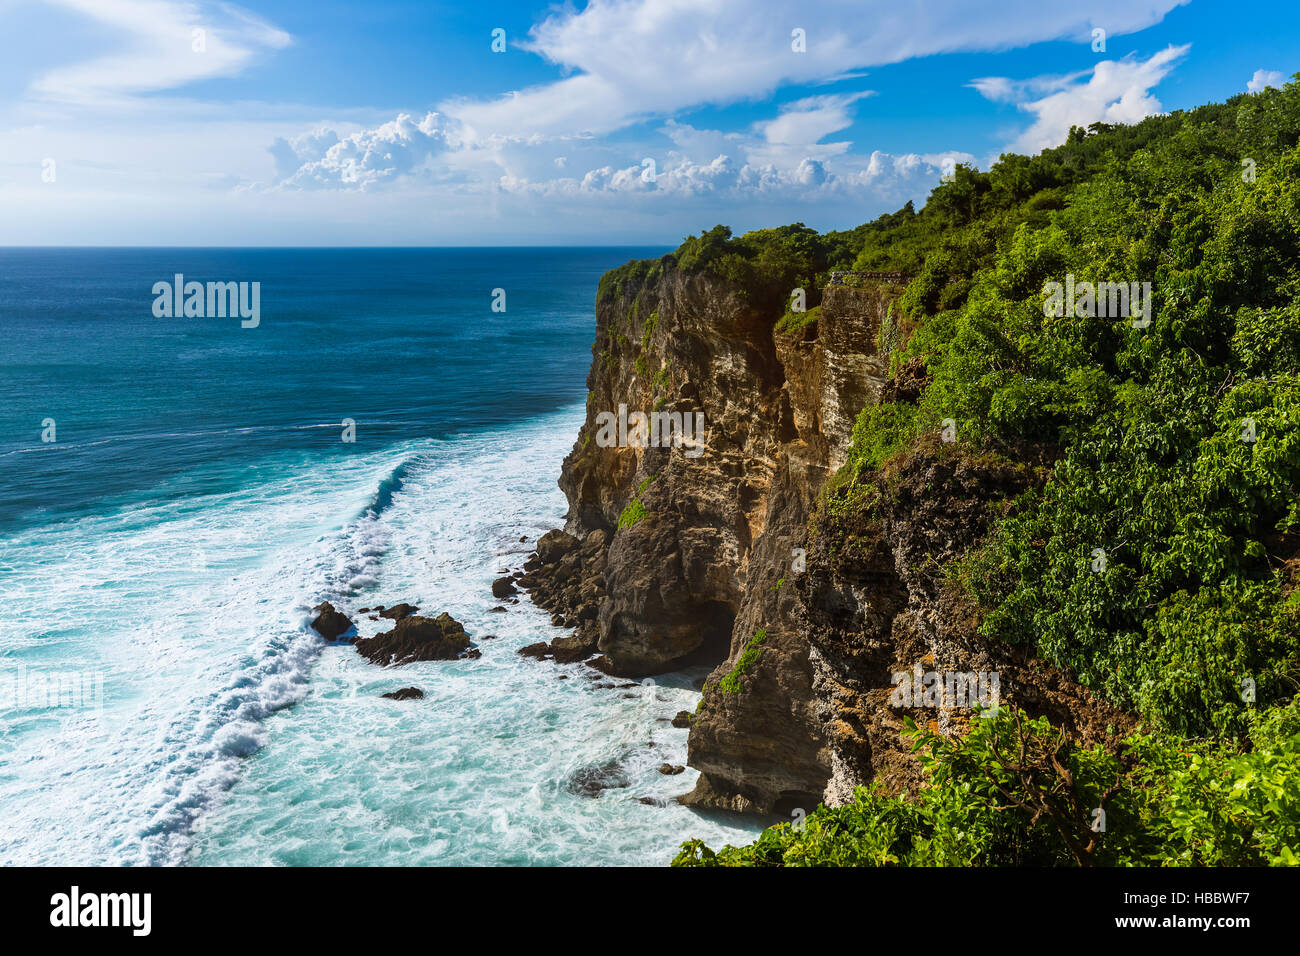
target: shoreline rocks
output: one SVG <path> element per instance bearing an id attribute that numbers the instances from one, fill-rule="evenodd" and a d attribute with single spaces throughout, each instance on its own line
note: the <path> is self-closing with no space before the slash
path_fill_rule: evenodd
<path id="1" fill-rule="evenodd" d="M 354 630 L 355 626 L 347 616 L 340 612 L 329 602 L 325 601 L 313 609 L 319 615 L 311 622 L 311 627 L 323 638 L 327 641 L 337 641 L 350 631 Z"/>
<path id="2" fill-rule="evenodd" d="M 406 687 L 393 692 L 382 694 L 381 698 L 399 701 L 410 700 L 419 700 L 424 698 L 424 693 L 421 689 L 414 687 Z"/>
<path id="3" fill-rule="evenodd" d="M 354 644 L 357 651 L 371 662 L 383 666 L 393 666 L 419 661 L 444 660 L 478 657 L 482 653 L 472 647 L 462 624 L 444 612 L 436 618 L 412 615 L 401 617 L 392 629 L 369 638 L 357 639 Z"/>
<path id="4" fill-rule="evenodd" d="M 573 633 L 557 637 L 548 644 L 532 645 L 522 649 L 518 653 L 543 659 L 553 658 L 557 663 L 573 663 L 585 660 L 597 652 L 599 637 L 598 617 L 600 604 L 605 595 L 604 570 L 608 534 L 602 529 L 592 530 L 581 541 L 564 531 L 555 529 L 546 533 L 538 542 L 537 549 L 524 564 L 523 574 L 513 578 L 512 589 L 516 585 L 527 590 L 534 604 L 552 613 L 552 625 L 573 629 Z"/>

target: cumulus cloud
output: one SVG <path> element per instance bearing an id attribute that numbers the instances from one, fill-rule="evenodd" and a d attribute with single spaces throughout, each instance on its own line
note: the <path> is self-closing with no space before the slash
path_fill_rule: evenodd
<path id="1" fill-rule="evenodd" d="M 245 10 L 225 3 L 203 5 L 179 0 L 45 0 L 49 4 L 70 10 L 117 32 L 117 49 L 104 56 L 55 68 L 36 77 L 29 90 L 37 98 L 68 103 L 90 104 L 141 93 L 174 89 L 196 81 L 238 73 L 260 49 L 279 49 L 291 44 L 290 35 Z"/>
<path id="2" fill-rule="evenodd" d="M 426 169 L 432 158 L 459 144 L 460 138 L 440 114 L 430 112 L 418 121 L 408 113 L 399 114 L 394 120 L 371 129 L 364 129 L 341 137 L 332 129 L 322 128 L 291 140 L 278 138 L 270 148 L 276 163 L 279 184 L 288 187 L 311 188 L 341 187 L 362 189 Z"/>
<path id="3" fill-rule="evenodd" d="M 1248 92 L 1257 93 L 1267 88 L 1276 88 L 1281 89 L 1285 83 L 1285 76 L 1279 71 L 1274 71 L 1261 69 L 1256 71 L 1247 85 Z"/>
<path id="4" fill-rule="evenodd" d="M 876 151 L 866 157 L 842 157 L 835 167 L 809 156 L 785 167 L 723 154 L 702 162 L 678 155 L 651 178 L 645 165 L 603 166 L 588 170 L 581 178 L 552 178 L 536 180 L 510 175 L 501 176 L 495 186 L 503 193 L 604 203 L 643 206 L 649 201 L 666 208 L 676 208 L 683 201 L 705 197 L 719 201 L 740 203 L 863 204 L 897 209 L 909 200 L 921 204 L 943 175 L 956 163 L 976 164 L 975 156 L 957 151 L 933 154 L 892 154 Z"/>
<path id="5" fill-rule="evenodd" d="M 1011 151 L 1034 154 L 1064 142 L 1072 126 L 1087 126 L 1095 122 L 1132 124 L 1161 111 L 1161 103 L 1150 93 L 1174 68 L 1190 49 L 1189 45 L 1171 46 L 1144 60 L 1129 59 L 1100 61 L 1092 70 L 1066 76 L 1047 76 L 1021 81 L 992 77 L 972 81 L 971 85 L 989 99 L 1016 103 L 1018 108 L 1033 115 L 1035 121 L 1007 147 Z M 1035 99 L 1025 98 L 1043 93 Z"/>

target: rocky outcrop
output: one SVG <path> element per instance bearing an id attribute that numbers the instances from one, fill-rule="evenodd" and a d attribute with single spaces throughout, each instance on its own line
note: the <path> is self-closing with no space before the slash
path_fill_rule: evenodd
<path id="1" fill-rule="evenodd" d="M 418 661 L 447 660 L 478 655 L 461 624 L 444 612 L 436 618 L 413 615 L 403 616 L 392 629 L 369 638 L 358 639 L 355 643 L 356 650 L 373 663 L 383 666 L 397 665 Z"/>
<path id="2" fill-rule="evenodd" d="M 335 641 L 354 629 L 354 623 L 345 615 L 336 609 L 330 602 L 326 601 L 317 606 L 313 609 L 318 615 L 311 623 L 311 627 L 327 641 Z"/>
<path id="3" fill-rule="evenodd" d="M 520 650 L 521 654 L 568 663 L 589 657 L 596 652 L 599 638 L 597 621 L 600 604 L 605 595 L 604 576 L 608 535 L 602 528 L 589 531 L 582 541 L 557 528 L 543 536 L 536 551 L 524 565 L 525 573 L 515 580 L 518 585 L 529 590 L 533 602 L 553 612 L 552 624 L 573 629 L 573 633 L 546 643 L 530 645 Z"/>
<path id="4" fill-rule="evenodd" d="M 901 334 L 891 312 L 900 277 L 884 274 L 826 286 L 817 314 L 784 329 L 721 279 L 664 265 L 651 280 L 628 279 L 599 301 L 586 419 L 559 479 L 571 505 L 565 530 L 544 535 L 517 583 L 574 634 L 520 652 L 567 661 L 600 652 L 590 663 L 609 674 L 641 677 L 698 661 L 714 665 L 696 712 L 673 718 L 673 727 L 689 727 L 689 765 L 701 771 L 696 787 L 680 799 L 691 806 L 768 813 L 850 799 L 854 787 L 874 778 L 895 791 L 916 784 L 917 767 L 900 733 L 904 716 L 955 732 L 974 711 L 893 707 L 894 674 L 916 668 L 966 673 L 999 672 L 1001 700 L 1049 717 L 1083 739 L 1094 739 L 1127 721 L 1061 674 L 1011 647 L 992 646 L 979 636 L 975 613 L 937 572 L 980 540 L 1015 495 L 1045 477 L 1051 449 L 1023 448 L 1006 458 L 929 438 L 870 479 L 822 491 L 844 462 L 861 409 L 882 400 L 916 402 L 930 382 L 923 359 L 911 359 L 888 376 L 888 349 Z M 705 433 L 699 447 L 602 440 L 601 422 L 639 411 L 704 415 Z"/>
<path id="5" fill-rule="evenodd" d="M 918 787 L 920 768 L 903 733 L 905 717 L 945 733 L 961 732 L 969 721 L 979 719 L 968 700 L 911 701 L 918 706 L 898 706 L 893 700 L 897 674 L 913 673 L 996 675 L 997 705 L 1022 707 L 1033 716 L 1045 716 L 1076 739 L 1093 746 L 1134 725 L 1129 717 L 1107 705 L 1059 671 L 1021 649 L 980 636 L 976 611 L 941 571 L 980 540 L 1017 494 L 1046 477 L 1045 449 L 1022 449 L 1018 461 L 944 442 L 932 434 L 863 485 L 838 488 L 818 507 L 807 551 L 807 570 L 796 582 L 812 653 L 813 691 L 831 757 L 831 775 L 823 798 L 832 805 L 852 800 L 854 788 L 873 780 L 895 793 Z"/>
<path id="6" fill-rule="evenodd" d="M 575 627 L 573 655 L 600 651 L 596 664 L 614 675 L 643 676 L 698 662 L 718 665 L 691 726 L 689 763 L 703 772 L 689 803 L 700 806 L 767 811 L 786 804 L 815 804 L 830 773 L 830 759 L 813 706 L 808 646 L 801 632 L 789 570 L 821 484 L 841 465 L 858 411 L 877 397 L 885 379 L 885 363 L 875 344 L 894 289 L 828 287 L 816 321 L 789 333 L 776 329 L 776 315 L 762 313 L 720 279 L 669 269 L 658 280 L 599 303 L 586 421 L 559 479 L 571 505 L 567 528 L 544 536 L 520 583 L 562 623 Z M 703 447 L 622 444 L 607 448 L 599 439 L 601 413 L 616 414 L 638 412 L 704 416 Z M 767 632 L 762 654 L 746 674 L 740 693 L 716 689 L 759 629 Z"/>
<path id="7" fill-rule="evenodd" d="M 410 700 L 419 700 L 424 698 L 424 693 L 421 689 L 414 687 L 406 687 L 396 691 L 382 694 L 381 698 L 399 701 Z"/>
<path id="8" fill-rule="evenodd" d="M 737 612 L 727 659 L 707 680 L 703 700 L 693 719 L 689 743 L 689 763 L 702 772 L 694 790 L 682 800 L 692 806 L 766 812 L 815 807 L 819 803 L 832 766 L 815 700 L 802 608 L 793 585 L 798 576 L 809 517 L 823 484 L 843 463 L 857 415 L 867 404 L 876 402 L 886 379 L 887 361 L 875 347 L 895 290 L 889 286 L 857 289 L 834 285 L 826 288 L 816 324 L 794 334 L 774 334 L 775 354 L 785 376 L 784 387 L 794 433 L 782 444 L 765 495 L 761 529 L 748 556 L 745 596 Z M 732 681 L 724 681 L 759 633 L 764 637 L 752 662 Z"/>

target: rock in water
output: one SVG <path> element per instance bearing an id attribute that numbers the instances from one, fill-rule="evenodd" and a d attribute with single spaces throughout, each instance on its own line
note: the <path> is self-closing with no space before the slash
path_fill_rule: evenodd
<path id="1" fill-rule="evenodd" d="M 416 606 L 405 603 L 401 603 L 380 612 L 380 617 L 391 619 L 396 621 L 412 615 L 420 609 Z"/>
<path id="2" fill-rule="evenodd" d="M 421 689 L 414 687 L 406 687 L 399 690 L 381 695 L 384 699 L 390 699 L 399 701 L 406 700 L 416 700 L 423 699 L 424 693 Z"/>
<path id="3" fill-rule="evenodd" d="M 584 767 L 571 774 L 565 785 L 569 792 L 579 796 L 598 797 L 603 790 L 625 788 L 630 786 L 630 780 L 617 761 L 611 761 L 601 765 Z"/>
<path id="4" fill-rule="evenodd" d="M 435 619 L 412 614 L 399 620 L 393 629 L 370 638 L 358 639 L 355 644 L 356 650 L 373 663 L 385 666 L 420 661 L 457 659 L 470 650 L 470 641 L 461 624 L 445 612 Z"/>
<path id="5" fill-rule="evenodd" d="M 518 592 L 511 577 L 505 575 L 493 581 L 491 588 L 493 596 L 497 598 L 505 598 Z"/>
<path id="6" fill-rule="evenodd" d="M 354 625 L 348 617 L 337 610 L 327 600 L 313 609 L 318 615 L 311 625 L 326 641 L 334 641 L 344 634 L 353 629 Z"/>

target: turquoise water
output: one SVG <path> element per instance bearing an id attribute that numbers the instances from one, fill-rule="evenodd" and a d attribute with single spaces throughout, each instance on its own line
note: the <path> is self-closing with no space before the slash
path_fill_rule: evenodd
<path id="1" fill-rule="evenodd" d="M 546 615 L 524 601 L 494 615 L 490 580 L 521 562 L 538 535 L 561 522 L 565 503 L 554 482 L 581 420 L 596 278 L 609 267 L 656 250 L 0 250 L 0 329 L 8 344 L 0 370 L 0 736 L 0 862 L 168 864 L 663 864 L 688 836 L 736 842 L 757 831 L 752 822 L 691 812 L 671 802 L 696 775 L 662 776 L 660 763 L 685 763 L 685 734 L 666 719 L 695 705 L 694 672 L 631 688 L 598 687 L 581 665 L 559 667 L 518 657 L 517 647 L 556 635 Z M 459 618 L 484 649 L 481 660 L 375 668 L 345 646 L 325 647 L 307 627 L 311 607 L 326 598 L 346 610 L 406 600 Z M 201 280 L 261 281 L 261 325 L 244 330 L 237 319 L 154 319 L 151 286 L 177 272 Z M 623 784 L 594 798 L 573 793 L 565 782 L 585 768 L 609 766 Z M 413 684 L 426 692 L 422 701 L 389 702 L 379 694 Z M 492 288 L 507 289 L 507 312 L 490 311 Z M 342 419 L 355 421 L 356 442 L 342 442 Z M 55 442 L 41 442 L 45 419 L 56 422 Z M 363 635 L 380 626 L 360 617 Z"/>

